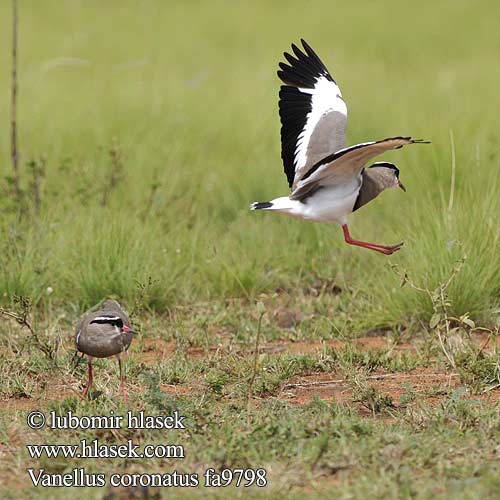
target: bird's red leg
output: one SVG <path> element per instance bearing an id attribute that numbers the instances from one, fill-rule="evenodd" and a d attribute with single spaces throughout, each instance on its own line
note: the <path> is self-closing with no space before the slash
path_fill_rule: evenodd
<path id="1" fill-rule="evenodd" d="M 346 243 L 358 246 L 379 252 L 384 254 L 389 255 L 399 250 L 403 244 L 403 243 L 391 246 L 386 246 L 352 239 L 349 232 L 347 224 L 343 224 L 342 227 Z"/>
<path id="2" fill-rule="evenodd" d="M 125 388 L 125 378 L 123 374 L 122 362 L 120 357 L 118 357 L 119 368 L 120 374 L 120 379 L 121 389 L 125 404 L 126 402 L 127 404 L 127 400 Z"/>
<path id="3" fill-rule="evenodd" d="M 92 384 L 93 380 L 93 376 L 91 360 L 89 358 L 88 365 L 88 380 L 87 385 L 81 397 L 82 401 L 85 398 Z"/>

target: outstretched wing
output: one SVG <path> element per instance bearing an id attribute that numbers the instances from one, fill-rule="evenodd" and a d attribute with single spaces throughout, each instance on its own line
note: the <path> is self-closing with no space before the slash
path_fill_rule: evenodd
<path id="1" fill-rule="evenodd" d="M 322 186 L 338 184 L 345 182 L 360 174 L 366 163 L 372 158 L 390 150 L 399 149 L 408 144 L 415 144 L 430 143 L 419 139 L 413 139 L 409 137 L 395 137 L 378 141 L 359 144 L 343 149 L 324 158 L 311 167 L 298 183 L 290 196 L 291 199 L 303 199 L 306 194 Z"/>
<path id="2" fill-rule="evenodd" d="M 322 62 L 313 50 L 305 41 L 301 40 L 304 52 L 292 43 L 294 56 L 284 52 L 288 64 L 281 62 L 278 76 L 286 84 L 280 87 L 279 98 L 279 110 L 281 125 L 282 160 L 290 187 L 295 188 L 298 182 L 310 168 L 322 159 L 345 146 L 345 132 L 347 121 L 347 108 L 338 86 Z"/>

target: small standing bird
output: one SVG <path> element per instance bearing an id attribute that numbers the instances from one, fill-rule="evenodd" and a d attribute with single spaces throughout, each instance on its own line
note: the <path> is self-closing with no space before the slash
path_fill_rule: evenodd
<path id="1" fill-rule="evenodd" d="M 347 108 L 338 86 L 322 62 L 310 46 L 302 39 L 303 51 L 292 43 L 294 56 L 284 52 L 288 64 L 281 62 L 278 76 L 284 82 L 279 93 L 279 111 L 281 122 L 281 155 L 291 192 L 288 197 L 280 197 L 267 202 L 255 202 L 249 207 L 253 210 L 269 210 L 316 222 L 334 222 L 341 225 L 346 243 L 366 248 L 388 255 L 400 249 L 403 243 L 389 246 L 351 239 L 347 223 L 347 216 L 372 200 L 387 188 L 398 187 L 405 189 L 399 178 L 399 170 L 396 165 L 386 162 L 375 163 L 365 168 L 366 163 L 371 159 L 389 150 L 401 148 L 405 145 L 427 143 L 427 141 L 405 137 L 397 137 L 345 147 L 345 133 L 347 121 Z"/>
<path id="2" fill-rule="evenodd" d="M 92 368 L 92 358 L 104 358 L 116 355 L 119 365 L 121 389 L 125 402 L 127 402 L 121 358 L 121 353 L 127 350 L 132 342 L 133 336 L 137 332 L 132 329 L 127 315 L 123 310 L 118 302 L 114 300 L 106 300 L 101 310 L 85 314 L 79 324 L 76 334 L 76 350 L 88 356 L 88 380 L 87 385 L 81 397 L 84 400 L 92 384 L 93 379 Z"/>

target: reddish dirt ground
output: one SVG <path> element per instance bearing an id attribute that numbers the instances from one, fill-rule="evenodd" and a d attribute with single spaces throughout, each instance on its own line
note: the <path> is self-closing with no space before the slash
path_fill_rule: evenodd
<path id="1" fill-rule="evenodd" d="M 339 349 L 351 344 L 362 349 L 384 349 L 391 345 L 387 336 L 372 336 L 362 337 L 350 340 L 327 340 L 322 342 L 318 341 L 292 341 L 284 339 L 261 345 L 259 348 L 259 352 L 270 354 L 292 353 L 297 355 L 313 353 L 322 350 L 324 345 L 334 349 Z M 147 364 L 155 363 L 159 360 L 171 357 L 176 350 L 176 341 L 171 341 L 167 342 L 161 339 L 146 339 L 141 347 L 141 351 L 133 353 L 134 358 L 140 362 Z M 187 355 L 197 358 L 202 357 L 207 353 L 207 349 L 200 347 L 187 347 L 185 351 Z M 408 342 L 402 342 L 391 346 L 394 351 L 416 351 L 416 345 Z M 225 348 L 221 346 L 208 348 L 208 352 L 213 353 Z M 248 348 L 233 348 L 233 352 L 248 352 Z"/>
<path id="2" fill-rule="evenodd" d="M 296 355 L 313 353 L 322 350 L 324 346 L 335 349 L 339 349 L 351 345 L 363 349 L 371 350 L 391 348 L 395 352 L 407 351 L 417 352 L 419 346 L 423 343 L 422 339 L 393 343 L 390 336 L 383 331 L 374 331 L 362 337 L 346 340 L 304 341 L 293 341 L 286 339 L 281 339 L 277 341 L 264 344 L 259 347 L 259 352 L 271 354 L 291 353 Z M 176 350 L 176 341 L 167 342 L 157 338 L 150 338 L 143 341 L 140 352 L 134 352 L 133 356 L 138 360 L 146 364 L 155 363 L 162 359 L 171 357 Z M 472 340 L 475 345 L 487 351 L 495 348 L 495 343 L 491 336 L 483 332 L 477 331 L 472 336 Z M 208 352 L 212 353 L 222 350 L 224 346 L 218 346 L 207 349 L 200 347 L 187 347 L 185 351 L 187 355 L 198 358 L 203 356 Z M 232 352 L 247 352 L 248 348 L 239 349 L 235 346 Z"/>
<path id="3" fill-rule="evenodd" d="M 384 396 L 389 396 L 392 401 L 394 410 L 403 409 L 408 405 L 412 406 L 416 403 L 423 403 L 434 406 L 448 398 L 450 392 L 461 386 L 458 374 L 438 370 L 434 367 L 420 368 L 404 373 L 393 373 L 381 371 L 373 372 L 364 379 L 367 384 Z M 310 403 L 315 397 L 328 402 L 344 403 L 350 406 L 356 407 L 361 415 L 368 416 L 372 414 L 367 406 L 356 400 L 354 385 L 340 374 L 324 373 L 315 373 L 305 376 L 295 377 L 283 386 L 278 398 L 293 404 L 302 405 Z M 479 401 L 485 404 L 494 404 L 500 400 L 500 390 L 496 389 L 478 394 L 465 393 L 464 398 Z M 408 403 L 401 402 L 401 398 L 408 396 L 410 390 L 413 397 Z"/>
<path id="4" fill-rule="evenodd" d="M 366 382 L 384 395 L 389 395 L 397 408 L 400 397 L 408 392 L 408 386 L 411 385 L 412 391 L 416 396 L 425 398 L 430 391 L 437 388 L 443 390 L 454 388 L 458 385 L 458 376 L 452 373 L 440 372 L 433 368 L 425 368 L 403 373 L 390 373 L 382 371 L 367 375 Z M 354 397 L 351 383 L 340 375 L 320 373 L 294 378 L 284 386 L 279 397 L 295 404 L 307 404 L 316 396 L 327 401 L 346 402 L 352 402 Z"/>
<path id="5" fill-rule="evenodd" d="M 434 405 L 445 399 L 447 393 L 461 384 L 457 373 L 446 372 L 435 367 L 417 369 L 403 373 L 392 373 L 377 371 L 368 375 L 366 381 L 370 387 L 391 398 L 395 409 L 399 408 L 401 396 L 408 396 L 409 386 L 416 399 Z M 292 378 L 283 385 L 278 395 L 279 399 L 298 405 L 308 404 L 315 396 L 329 402 L 335 401 L 356 406 L 364 414 L 363 406 L 354 401 L 353 385 L 340 373 L 312 373 Z M 335 350 L 351 345 L 362 350 L 392 349 L 393 352 L 405 352 L 417 354 L 422 341 L 391 343 L 391 339 L 383 332 L 374 332 L 364 337 L 351 340 L 301 341 L 280 340 L 261 345 L 258 351 L 269 355 L 296 354 L 309 354 L 321 351 L 326 346 Z M 60 401 L 70 396 L 77 396 L 81 393 L 82 380 L 74 379 L 47 384 L 36 397 L 13 397 L 0 399 L 0 405 L 7 410 L 19 410 L 44 407 L 52 401 Z M 147 338 L 130 353 L 137 362 L 150 365 L 164 359 L 170 359 L 176 352 L 176 342 L 153 338 Z M 198 390 L 200 385 L 168 384 L 161 387 L 165 392 L 177 396 L 187 395 Z M 184 352 L 189 356 L 200 358 L 228 349 L 220 346 L 207 349 L 196 347 L 187 347 Z M 473 335 L 473 343 L 484 350 L 489 350 L 495 347 L 491 337 L 480 331 Z M 479 395 L 470 395 L 470 399 L 480 400 L 486 403 L 494 403 L 500 399 L 500 389 L 495 389 Z M 233 352 L 249 353 L 249 348 L 239 348 L 235 345 Z M 130 391 L 137 390 L 140 385 L 135 384 L 134 388 L 130 387 Z"/>

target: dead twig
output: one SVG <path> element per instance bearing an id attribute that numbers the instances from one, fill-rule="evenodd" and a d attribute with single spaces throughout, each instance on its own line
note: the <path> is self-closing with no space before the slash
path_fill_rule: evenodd
<path id="1" fill-rule="evenodd" d="M 158 190 L 163 184 L 157 179 L 158 175 L 157 170 L 155 170 L 153 179 L 150 185 L 149 190 L 148 196 L 141 214 L 141 217 L 143 221 L 147 220 L 152 210 L 156 194 Z"/>
<path id="2" fill-rule="evenodd" d="M 490 391 L 494 390 L 498 388 L 500 388 L 500 383 L 498 384 L 496 384 L 487 388 L 482 392 L 485 393 L 486 393 Z"/>
<path id="3" fill-rule="evenodd" d="M 123 152 L 116 138 L 113 138 L 111 146 L 109 150 L 109 154 L 111 162 L 111 165 L 108 179 L 106 179 L 106 184 L 103 188 L 101 202 L 101 206 L 105 207 L 108 205 L 110 197 L 113 191 L 115 191 L 118 186 L 123 179 L 124 175 L 124 169 Z"/>
<path id="4" fill-rule="evenodd" d="M 31 198 L 33 202 L 33 208 L 36 215 L 40 214 L 42 202 L 42 186 L 46 173 L 46 167 L 47 157 L 44 155 L 40 155 L 40 157 L 36 159 L 32 159 L 26 164 L 31 175 L 31 178 L 29 182 L 29 189 L 31 194 Z"/>
<path id="5" fill-rule="evenodd" d="M 283 386 L 283 390 L 296 388 L 315 387 L 325 387 L 345 384 L 350 381 L 346 378 L 342 379 L 338 379 L 323 381 L 319 381 L 287 384 Z M 401 374 L 385 374 L 366 376 L 366 380 L 398 379 L 410 379 L 416 376 L 413 374 Z M 444 373 L 422 373 L 417 376 L 423 378 L 432 377 L 442 377 Z M 458 377 L 459 375 L 455 373 L 445 375 L 452 377 Z"/>
<path id="6" fill-rule="evenodd" d="M 452 157 L 451 160 L 452 164 L 452 168 L 450 184 L 450 192 L 448 206 L 448 224 L 451 220 L 451 216 L 453 208 L 454 200 L 455 187 L 456 169 L 456 161 L 455 150 L 454 135 L 452 130 L 450 130 L 450 141 L 451 153 Z"/>
<path id="7" fill-rule="evenodd" d="M 464 254 L 462 258 L 458 260 L 448 278 L 444 283 L 440 283 L 434 290 L 418 286 L 410 279 L 407 271 L 402 272 L 396 265 L 391 265 L 392 270 L 402 279 L 401 286 L 408 285 L 415 290 L 428 296 L 432 305 L 433 313 L 429 323 L 430 328 L 435 331 L 442 351 L 451 366 L 456 370 L 456 364 L 453 354 L 447 349 L 446 342 L 450 337 L 450 321 L 452 318 L 448 312 L 451 305 L 447 298 L 446 293 L 452 282 L 459 273 L 468 257 Z M 468 319 L 468 315 L 463 315 L 461 322 L 467 325 L 476 326 Z"/>
<path id="8" fill-rule="evenodd" d="M 11 158 L 13 173 L 13 183 L 15 196 L 19 205 L 21 202 L 21 193 L 20 178 L 18 156 L 17 131 L 17 92 L 18 88 L 17 77 L 17 42 L 18 38 L 17 34 L 18 20 L 18 5 L 17 0 L 12 0 L 12 52 L 11 50 L 12 60 L 11 87 Z"/>
<path id="9" fill-rule="evenodd" d="M 31 307 L 31 303 L 28 297 L 17 297 L 16 295 L 15 300 L 20 306 L 21 312 L 13 311 L 0 306 L 0 315 L 17 322 L 22 327 L 26 328 L 29 332 L 37 347 L 47 356 L 53 367 L 64 376 L 63 380 L 65 384 L 70 390 L 76 394 L 78 393 L 67 378 L 68 374 L 57 362 L 57 346 L 55 349 L 49 344 L 44 343 L 39 337 L 29 318 Z M 76 367 L 76 364 L 70 373 L 73 374 L 73 372 Z"/>
<path id="10" fill-rule="evenodd" d="M 253 390 L 253 386 L 257 375 L 258 364 L 259 346 L 260 339 L 261 333 L 262 320 L 266 310 L 261 310 L 259 316 L 255 341 L 253 365 L 252 375 L 248 385 L 247 402 L 247 414 L 249 419 L 249 410 L 251 398 Z"/>
<path id="11" fill-rule="evenodd" d="M 31 306 L 29 299 L 25 297 L 18 297 L 17 299 L 21 307 L 21 311 L 20 313 L 0 307 L 0 315 L 15 320 L 20 325 L 28 330 L 36 344 L 45 355 L 56 365 L 57 365 L 53 349 L 40 340 L 37 333 L 29 320 L 29 314 Z"/>

